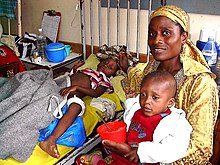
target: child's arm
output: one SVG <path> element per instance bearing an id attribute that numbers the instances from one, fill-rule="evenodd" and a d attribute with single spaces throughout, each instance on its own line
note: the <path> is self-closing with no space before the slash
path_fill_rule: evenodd
<path id="1" fill-rule="evenodd" d="M 81 60 L 77 62 L 72 68 L 70 72 L 70 74 L 72 74 L 76 73 L 77 69 L 86 63 L 84 62 L 86 61 Z"/>
<path id="2" fill-rule="evenodd" d="M 86 88 L 75 85 L 74 86 L 68 87 L 61 89 L 60 94 L 62 96 L 64 96 L 68 94 L 69 92 L 69 97 L 71 97 L 76 94 L 77 95 L 78 93 L 78 95 L 83 97 L 85 96 L 98 97 L 102 95 L 106 90 L 106 87 L 102 86 L 97 87 L 95 90 L 90 88 Z"/>
<path id="3" fill-rule="evenodd" d="M 108 140 L 103 140 L 102 143 L 104 147 L 118 154 L 123 156 L 132 151 L 132 148 L 129 144 L 125 143 L 120 143 Z"/>
<path id="4" fill-rule="evenodd" d="M 125 158 L 131 162 L 137 163 L 139 162 L 139 158 L 137 154 L 137 147 L 131 147 L 129 144 L 125 143 L 119 143 L 108 140 L 103 140 L 102 143 L 104 147 L 120 155 Z"/>

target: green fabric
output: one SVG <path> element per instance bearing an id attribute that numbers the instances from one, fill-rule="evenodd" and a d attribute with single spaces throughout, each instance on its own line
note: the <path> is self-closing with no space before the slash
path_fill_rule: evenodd
<path id="1" fill-rule="evenodd" d="M 0 46 L 6 45 L 4 43 L 0 42 Z"/>

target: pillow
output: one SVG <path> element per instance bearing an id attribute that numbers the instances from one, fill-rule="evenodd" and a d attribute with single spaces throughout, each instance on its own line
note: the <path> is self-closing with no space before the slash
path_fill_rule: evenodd
<path id="1" fill-rule="evenodd" d="M 91 54 L 86 60 L 84 65 L 83 65 L 76 70 L 81 70 L 86 68 L 97 69 L 97 65 L 98 65 L 100 61 L 99 60 L 96 56 L 95 54 Z"/>
<path id="2" fill-rule="evenodd" d="M 121 80 L 125 78 L 124 76 L 116 76 L 111 79 L 112 86 L 113 84 L 114 91 L 122 102 L 124 102 L 126 100 L 126 96 L 121 84 Z"/>

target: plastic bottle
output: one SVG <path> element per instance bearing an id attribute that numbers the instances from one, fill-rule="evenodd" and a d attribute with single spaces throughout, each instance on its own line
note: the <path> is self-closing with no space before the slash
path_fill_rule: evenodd
<path id="1" fill-rule="evenodd" d="M 46 55 L 45 57 L 45 48 L 47 45 L 46 38 L 47 37 L 43 35 L 43 31 L 42 28 L 40 28 L 38 29 L 39 33 L 39 36 L 37 38 L 37 48 L 38 54 L 41 58 L 45 59 Z"/>
<path id="2" fill-rule="evenodd" d="M 208 40 L 208 41 L 205 45 L 202 51 L 203 54 L 208 64 L 213 72 L 216 72 L 214 71 L 215 69 L 215 65 L 217 61 L 217 53 L 216 46 L 214 40 L 214 38 L 213 37 L 209 37 Z"/>
<path id="3" fill-rule="evenodd" d="M 216 82 L 219 88 L 220 86 L 220 44 L 217 44 L 217 61 L 215 67 L 215 73 L 217 77 L 216 78 Z"/>
<path id="4" fill-rule="evenodd" d="M 3 32 L 3 28 L 1 24 L 0 25 L 0 39 L 1 37 Z"/>

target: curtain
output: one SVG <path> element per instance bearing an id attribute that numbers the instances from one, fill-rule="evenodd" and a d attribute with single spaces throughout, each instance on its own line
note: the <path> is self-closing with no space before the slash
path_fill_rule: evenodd
<path id="1" fill-rule="evenodd" d="M 3 16 L 9 19 L 15 20 L 16 18 L 15 12 L 17 0 L 0 0 L 0 16 Z"/>

